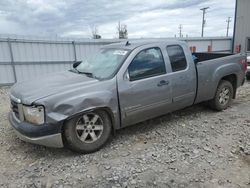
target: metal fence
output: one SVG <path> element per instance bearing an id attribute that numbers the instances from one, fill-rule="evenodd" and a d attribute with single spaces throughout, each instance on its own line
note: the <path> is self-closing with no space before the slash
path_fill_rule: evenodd
<path id="1" fill-rule="evenodd" d="M 95 39 L 73 40 L 58 39 L 56 40 L 46 39 L 12 38 L 0 38 L 0 85 L 8 85 L 25 80 L 30 80 L 34 78 L 40 77 L 49 73 L 61 71 L 70 69 L 73 62 L 86 59 L 101 47 L 101 46 L 122 41 L 115 39 L 107 40 L 103 39 L 93 40 Z M 188 42 L 189 46 L 195 46 L 197 51 L 207 51 L 209 45 L 212 51 L 231 51 L 232 38 L 184 38 L 182 39 Z"/>

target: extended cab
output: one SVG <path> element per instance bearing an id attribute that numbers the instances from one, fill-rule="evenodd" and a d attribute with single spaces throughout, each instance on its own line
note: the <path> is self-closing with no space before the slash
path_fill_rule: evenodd
<path id="1" fill-rule="evenodd" d="M 12 109 L 9 115 L 9 120 L 17 134 L 24 141 L 54 147 L 61 147 L 66 146 L 72 150 L 83 153 L 93 152 L 101 148 L 107 141 L 111 135 L 112 131 L 158 116 L 205 101 L 209 101 L 211 107 L 216 110 L 223 110 L 227 108 L 235 97 L 237 88 L 244 83 L 246 68 L 246 57 L 240 54 L 191 53 L 186 43 L 174 40 L 158 41 L 147 40 L 107 45 L 91 58 L 80 63 L 75 63 L 72 70 L 67 71 L 25 82 L 15 84 L 12 88 L 10 94 Z"/>

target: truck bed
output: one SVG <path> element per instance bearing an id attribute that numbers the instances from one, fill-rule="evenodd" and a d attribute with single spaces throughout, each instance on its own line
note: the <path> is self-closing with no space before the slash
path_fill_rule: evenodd
<path id="1" fill-rule="evenodd" d="M 198 59 L 194 60 L 196 66 L 197 82 L 197 94 L 195 102 L 196 103 L 209 100 L 213 98 L 219 82 L 222 78 L 221 76 L 235 76 L 236 78 L 236 82 L 237 82 L 235 86 L 238 87 L 242 84 L 245 76 L 244 72 L 243 68 L 244 69 L 243 65 L 239 63 L 242 59 L 245 59 L 245 56 L 241 54 L 229 54 L 215 53 L 193 53 L 193 55 Z"/>
<path id="2" fill-rule="evenodd" d="M 195 60 L 195 64 L 196 63 L 209 60 L 220 58 L 230 56 L 235 54 L 229 53 L 208 53 L 210 52 L 205 53 L 199 52 L 201 53 L 192 53 L 193 57 L 198 58 Z"/>

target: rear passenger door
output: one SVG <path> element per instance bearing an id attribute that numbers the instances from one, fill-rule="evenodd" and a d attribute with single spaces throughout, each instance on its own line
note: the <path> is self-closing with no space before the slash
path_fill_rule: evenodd
<path id="1" fill-rule="evenodd" d="M 182 45 L 169 45 L 167 46 L 166 47 L 166 51 L 169 62 L 172 70 L 171 77 L 171 81 L 173 106 L 173 110 L 175 110 L 180 109 L 193 104 L 196 94 L 196 73 L 195 66 L 192 60 L 191 54 L 185 54 L 184 51 L 188 52 L 189 50 L 187 46 L 186 45 L 180 46 Z"/>

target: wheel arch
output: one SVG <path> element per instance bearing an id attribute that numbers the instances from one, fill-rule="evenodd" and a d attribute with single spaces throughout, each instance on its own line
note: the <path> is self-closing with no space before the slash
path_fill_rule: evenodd
<path id="1" fill-rule="evenodd" d="M 237 75 L 235 74 L 229 74 L 229 75 L 222 77 L 219 81 L 217 87 L 217 89 L 219 85 L 222 80 L 224 80 L 228 81 L 232 84 L 233 88 L 233 99 L 237 98 L 236 97 L 237 87 Z"/>
<path id="2" fill-rule="evenodd" d="M 98 111 L 96 110 L 101 110 L 105 112 L 106 112 L 109 117 L 111 121 L 111 125 L 113 134 L 115 134 L 116 128 L 115 118 L 113 113 L 111 109 L 108 107 L 96 107 L 98 108 L 93 108 L 81 111 L 70 116 L 63 121 L 63 125 L 61 129 L 62 133 L 64 132 L 64 130 L 65 122 L 73 118 L 85 113 L 89 112 Z"/>

